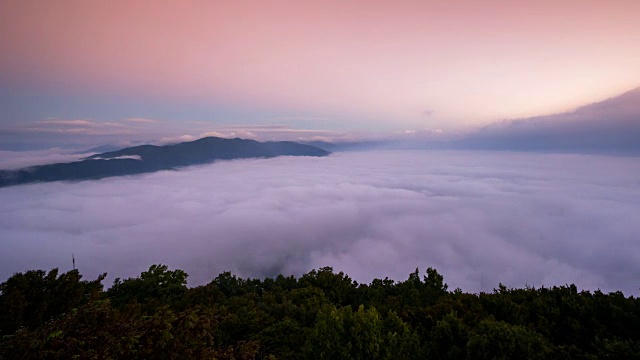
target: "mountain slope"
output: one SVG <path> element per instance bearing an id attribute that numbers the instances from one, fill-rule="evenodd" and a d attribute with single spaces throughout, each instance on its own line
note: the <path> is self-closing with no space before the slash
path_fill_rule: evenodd
<path id="1" fill-rule="evenodd" d="M 78 154 L 97 153 L 101 153 L 115 151 L 122 149 L 125 146 L 120 146 L 108 144 L 104 145 L 102 145 L 87 149 L 74 152 L 74 154 Z"/>
<path id="2" fill-rule="evenodd" d="M 52 164 L 32 167 L 11 171 L 0 171 L 0 187 L 36 182 L 67 180 L 79 180 L 96 179 L 113 176 L 130 175 L 177 168 L 192 165 L 209 163 L 218 160 L 225 160 L 245 158 L 265 158 L 279 156 L 327 156 L 329 152 L 312 146 L 291 142 L 259 142 L 251 140 L 208 137 L 194 141 L 164 146 L 145 145 L 126 148 L 121 150 L 94 155 L 77 162 Z"/>

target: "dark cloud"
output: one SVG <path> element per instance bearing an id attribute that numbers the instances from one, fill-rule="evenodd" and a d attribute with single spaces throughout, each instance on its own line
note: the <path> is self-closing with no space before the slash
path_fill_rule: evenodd
<path id="1" fill-rule="evenodd" d="M 111 278 L 135 276 L 153 263 L 163 263 L 188 271 L 191 285 L 206 283 L 220 272 L 228 269 L 243 276 L 263 277 L 278 273 L 299 274 L 328 264 L 363 282 L 386 276 L 402 281 L 416 268 L 437 267 L 452 288 L 459 287 L 466 291 L 489 291 L 500 282 L 513 286 L 576 283 L 580 288 L 614 290 L 637 294 L 640 283 L 640 222 L 636 221 L 640 210 L 640 163 L 636 158 L 587 155 L 448 151 L 376 151 L 335 154 L 325 158 L 284 157 L 271 159 L 227 161 L 176 171 L 75 183 L 49 183 L 0 189 L 0 278 L 5 279 L 14 272 L 34 268 L 70 268 L 72 252 L 80 269 L 89 278 L 107 270 Z"/>
<path id="2" fill-rule="evenodd" d="M 462 140 L 453 144 L 458 147 L 476 149 L 492 149 L 556 151 L 595 153 L 640 154 L 640 87 L 619 96 L 604 101 L 581 107 L 573 112 L 500 122 L 488 126 L 479 130 Z"/>
<path id="3" fill-rule="evenodd" d="M 426 110 L 425 109 L 422 113 L 422 116 L 425 117 L 432 117 L 434 115 L 435 111 L 430 109 Z"/>

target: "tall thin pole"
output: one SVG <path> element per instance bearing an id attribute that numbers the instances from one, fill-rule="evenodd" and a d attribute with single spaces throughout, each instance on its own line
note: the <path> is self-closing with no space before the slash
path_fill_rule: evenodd
<path id="1" fill-rule="evenodd" d="M 73 270 L 77 269 L 75 267 L 75 257 L 73 252 L 72 254 L 72 258 Z"/>

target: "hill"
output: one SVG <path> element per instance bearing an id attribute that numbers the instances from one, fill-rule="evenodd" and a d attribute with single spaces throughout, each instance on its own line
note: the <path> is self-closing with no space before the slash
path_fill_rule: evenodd
<path id="1" fill-rule="evenodd" d="M 97 154 L 76 162 L 51 164 L 14 170 L 0 170 L 0 187 L 37 182 L 59 181 L 63 180 L 70 181 L 97 179 L 106 177 L 139 174 L 163 170 L 168 170 L 193 165 L 210 163 L 217 160 L 225 160 L 247 158 L 267 158 L 279 156 L 326 156 L 330 152 L 311 146 L 288 141 L 280 142 L 261 142 L 236 138 L 230 139 L 207 137 L 195 141 L 163 146 L 145 145 L 131 147 L 115 151 Z"/>

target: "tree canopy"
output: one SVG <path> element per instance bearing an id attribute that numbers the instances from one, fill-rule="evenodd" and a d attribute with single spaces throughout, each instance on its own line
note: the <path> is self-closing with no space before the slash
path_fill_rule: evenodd
<path id="1" fill-rule="evenodd" d="M 264 279 L 242 279 L 226 271 L 204 286 L 187 287 L 187 274 L 181 270 L 170 270 L 166 265 L 154 265 L 137 277 L 115 281 L 109 289 L 103 290 L 104 274 L 91 281 L 85 281 L 77 270 L 67 272 L 34 270 L 16 274 L 0 285 L 0 359 L 66 359 L 73 358 L 120 359 L 500 359 L 640 359 L 640 300 L 618 292 L 580 291 L 573 285 L 545 288 L 510 289 L 500 284 L 492 293 L 469 294 L 459 290 L 449 291 L 442 275 L 430 267 L 422 278 L 418 269 L 403 282 L 377 278 L 369 284 L 359 284 L 342 272 L 336 273 L 329 267 L 313 270 L 299 277 L 281 275 Z"/>

